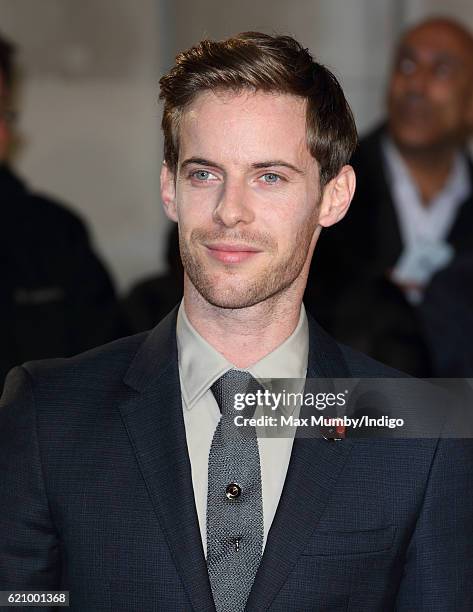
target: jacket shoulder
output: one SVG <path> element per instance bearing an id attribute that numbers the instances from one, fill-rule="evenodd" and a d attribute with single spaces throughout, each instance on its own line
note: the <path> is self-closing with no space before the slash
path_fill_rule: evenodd
<path id="1" fill-rule="evenodd" d="M 122 338 L 79 354 L 73 357 L 42 360 L 25 363 L 23 367 L 29 375 L 36 396 L 40 397 L 45 395 L 66 397 L 81 394 L 83 398 L 100 395 L 121 383 L 134 356 L 146 338 L 149 332 L 144 332 L 135 335 Z"/>
<path id="2" fill-rule="evenodd" d="M 91 431 L 99 413 L 105 414 L 116 411 L 117 405 L 129 398 L 132 391 L 123 381 L 131 362 L 145 339 L 148 332 L 120 339 L 70 358 L 52 359 L 30 362 L 11 370 L 7 377 L 0 403 L 0 430 L 2 421 L 16 423 L 18 427 L 25 420 L 36 425 L 40 438 L 45 439 L 54 431 L 60 439 L 67 432 Z"/>

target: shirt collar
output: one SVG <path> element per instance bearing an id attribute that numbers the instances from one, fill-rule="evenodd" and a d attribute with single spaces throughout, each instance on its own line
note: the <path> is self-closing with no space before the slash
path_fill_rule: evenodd
<path id="1" fill-rule="evenodd" d="M 442 189 L 433 199 L 431 207 L 427 210 L 434 210 L 436 204 L 446 200 L 459 205 L 467 198 L 471 191 L 470 176 L 467 162 L 464 154 L 458 152 L 455 157 L 452 169 L 446 183 Z M 404 161 L 398 149 L 390 137 L 386 135 L 383 140 L 382 146 L 384 156 L 386 161 L 391 184 L 400 185 L 405 189 L 409 189 L 420 206 L 420 198 L 418 190 Z"/>
<path id="2" fill-rule="evenodd" d="M 177 336 L 179 367 L 182 394 L 186 408 L 190 410 L 215 381 L 229 370 L 236 368 L 225 357 L 213 348 L 192 326 L 185 312 L 183 300 L 178 311 L 176 332 Z M 294 332 L 280 345 L 267 355 L 246 370 L 264 386 L 268 387 L 268 379 L 274 378 L 297 379 L 305 379 L 307 369 L 309 342 L 308 320 L 302 303 L 299 320 Z"/>

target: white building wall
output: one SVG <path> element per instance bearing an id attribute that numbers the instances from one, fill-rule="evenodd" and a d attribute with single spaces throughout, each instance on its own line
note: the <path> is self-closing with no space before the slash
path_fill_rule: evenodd
<path id="1" fill-rule="evenodd" d="M 175 0 L 176 13 L 179 17 L 176 21 L 176 32 L 174 50 L 187 47 L 204 37 L 223 38 L 234 33 L 247 30 L 257 30 L 269 33 L 287 33 L 293 35 L 312 51 L 321 62 L 329 66 L 340 79 L 346 92 L 361 132 L 381 117 L 383 110 L 383 94 L 386 72 L 390 59 L 390 52 L 401 26 L 398 0 L 298 0 L 291 2 L 284 0 L 257 2 L 253 0 L 241 0 L 237 3 L 224 4 L 217 0 L 201 0 L 191 8 L 186 0 Z"/>

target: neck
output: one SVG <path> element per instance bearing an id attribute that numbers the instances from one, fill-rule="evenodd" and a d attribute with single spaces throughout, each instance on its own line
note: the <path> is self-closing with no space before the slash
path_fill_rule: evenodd
<path id="1" fill-rule="evenodd" d="M 434 197 L 443 189 L 447 182 L 451 173 L 457 151 L 457 148 L 448 148 L 441 150 L 416 152 L 404 150 L 400 148 L 400 154 L 408 169 L 419 191 L 423 204 L 427 207 L 430 205 Z"/>
<path id="2" fill-rule="evenodd" d="M 239 368 L 247 368 L 274 350 L 290 336 L 298 324 L 305 283 L 305 279 L 298 279 L 288 288 L 280 293 L 257 304 L 245 308 L 233 309 L 223 308 L 210 304 L 199 294 L 186 275 L 184 285 L 184 304 L 187 317 L 197 332 L 230 362 Z"/>

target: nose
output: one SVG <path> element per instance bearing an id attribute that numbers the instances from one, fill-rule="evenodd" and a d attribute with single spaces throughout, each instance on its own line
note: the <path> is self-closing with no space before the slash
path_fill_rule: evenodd
<path id="1" fill-rule="evenodd" d="M 423 67 L 418 66 L 411 74 L 407 76 L 407 84 L 409 93 L 421 95 L 425 94 L 427 90 L 429 85 L 430 75 L 429 70 Z"/>
<path id="2" fill-rule="evenodd" d="M 229 227 L 234 227 L 240 223 L 249 224 L 254 220 L 254 214 L 250 201 L 251 195 L 244 181 L 239 179 L 227 180 L 224 185 L 218 202 L 213 212 L 213 218 L 216 223 Z"/>

